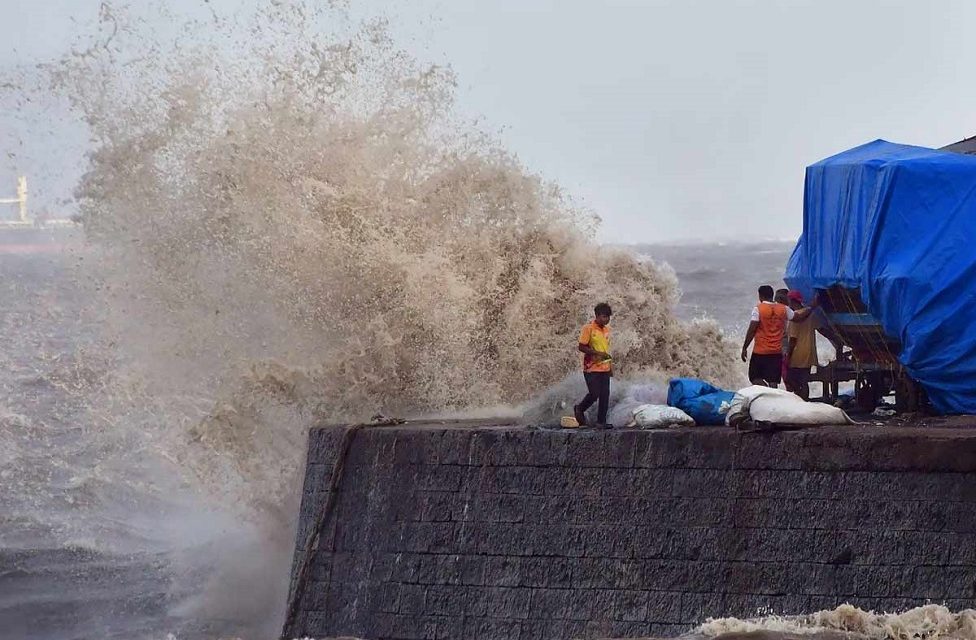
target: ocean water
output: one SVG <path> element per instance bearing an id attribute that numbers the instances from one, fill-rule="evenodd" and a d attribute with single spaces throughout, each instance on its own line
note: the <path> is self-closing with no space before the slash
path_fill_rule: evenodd
<path id="1" fill-rule="evenodd" d="M 599 220 L 558 187 L 526 168 L 489 133 L 455 115 L 452 70 L 421 63 L 395 45 L 383 20 L 357 22 L 340 4 L 293 0 L 208 18 L 176 19 L 163 3 L 104 2 L 93 32 L 80 32 L 64 57 L 0 78 L 0 104 L 18 125 L 0 130 L 0 141 L 15 155 L 39 148 L 51 113 L 70 114 L 92 142 L 75 160 L 85 168 L 69 204 L 85 229 L 0 232 L 0 565 L 0 637 L 61 640 L 98 638 L 157 639 L 273 638 L 280 628 L 293 544 L 307 426 L 314 421 L 355 421 L 385 415 L 551 412 L 569 373 L 577 367 L 576 332 L 598 299 L 613 302 L 617 374 L 637 392 L 674 375 L 697 376 L 731 388 L 743 380 L 735 346 L 760 284 L 776 284 L 791 244 L 600 247 L 592 239 Z M 755 624 L 778 633 L 827 630 L 881 618 L 841 612 L 756 622 L 722 621 L 695 631 L 700 635 L 750 632 Z M 947 628 L 962 618 L 940 610 L 930 614 Z M 873 634 L 882 623 L 865 622 L 853 632 Z M 910 624 L 927 625 L 925 614 L 905 612 Z"/>
<path id="2" fill-rule="evenodd" d="M 157 484 L 165 468 L 152 469 L 90 447 L 108 447 L 84 397 L 104 379 L 109 364 L 90 355 L 100 333 L 90 309 L 91 286 L 79 278 L 80 263 L 90 256 L 80 231 L 37 233 L 26 243 L 23 232 L 0 232 L 0 285 L 6 303 L 0 313 L 4 335 L 0 433 L 0 476 L 5 490 L 0 495 L 0 628 L 4 639 L 64 640 L 97 638 L 160 639 L 273 638 L 280 623 L 288 558 L 275 550 L 275 537 L 262 537 L 259 529 L 201 499 L 182 482 L 166 486 L 164 499 Z M 760 612 L 755 620 L 717 619 L 689 632 L 689 638 L 815 639 L 976 638 L 976 618 L 972 612 L 954 613 L 935 605 L 898 614 L 876 615 L 848 607 L 822 612 L 781 612 L 793 617 Z M 723 318 L 726 329 L 736 330 L 757 282 L 769 282 L 792 248 L 788 243 L 638 248 L 642 256 L 673 263 L 682 295 L 675 308 L 687 320 L 703 314 Z M 277 560 L 261 565 L 279 576 L 263 589 L 254 589 L 255 570 L 233 571 L 233 555 L 269 554 Z"/>
<path id="3" fill-rule="evenodd" d="M 98 401 L 108 385 L 119 382 L 111 374 L 114 364 L 102 354 L 101 313 L 90 304 L 99 297 L 82 264 L 94 256 L 80 229 L 38 232 L 0 231 L 0 290 L 5 303 L 0 311 L 2 378 L 0 389 L 0 474 L 4 489 L 0 496 L 0 625 L 4 637 L 59 640 L 90 638 L 162 638 L 273 637 L 279 619 L 288 564 L 279 537 L 262 537 L 260 529 L 200 498 L 199 491 L 153 455 L 161 452 L 145 434 L 113 433 L 119 424 Z M 694 291 L 710 284 L 699 279 L 702 267 L 726 274 L 729 289 L 739 289 L 742 305 L 749 305 L 754 282 L 764 267 L 747 258 L 753 247 L 736 248 L 640 248 L 643 256 L 674 261 L 681 286 Z M 217 545 L 224 546 L 223 555 L 257 553 L 277 556 L 277 577 L 262 595 L 249 585 L 242 594 L 236 582 L 256 577 L 221 566 Z M 686 295 L 679 302 L 679 313 L 720 315 L 724 311 L 712 296 L 697 300 Z M 685 256 L 696 271 L 682 272 Z M 144 399 L 145 390 L 133 389 L 129 392 Z M 240 597 L 239 607 L 226 600 Z M 281 516 L 294 519 L 295 510 Z M 249 606 L 263 614 L 250 615 Z M 292 533 L 286 525 L 284 539 Z"/>

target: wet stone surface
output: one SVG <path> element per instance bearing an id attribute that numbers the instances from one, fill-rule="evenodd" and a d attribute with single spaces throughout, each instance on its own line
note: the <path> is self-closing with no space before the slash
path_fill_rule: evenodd
<path id="1" fill-rule="evenodd" d="M 322 535 L 302 601 L 300 633 L 314 637 L 347 635 L 368 638 L 536 638 L 676 636 L 709 617 L 804 613 L 848 602 L 866 609 L 895 611 L 930 601 L 944 602 L 953 609 L 976 607 L 976 432 L 954 425 L 925 428 L 861 426 L 743 435 L 723 428 L 656 431 L 605 431 L 535 429 L 484 420 L 367 428 L 357 433 L 346 461 L 335 512 Z M 312 428 L 299 535 L 304 536 L 324 501 L 343 427 Z"/>

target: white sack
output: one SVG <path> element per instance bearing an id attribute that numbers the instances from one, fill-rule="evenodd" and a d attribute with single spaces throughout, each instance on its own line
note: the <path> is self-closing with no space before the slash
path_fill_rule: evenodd
<path id="1" fill-rule="evenodd" d="M 733 399 L 731 408 L 726 418 L 726 424 L 734 424 L 738 418 L 740 422 L 744 411 L 753 422 L 762 422 L 785 425 L 809 425 L 852 424 L 853 422 L 842 409 L 825 404 L 808 402 L 788 391 L 761 386 L 751 386 L 738 391 Z"/>
<path id="2" fill-rule="evenodd" d="M 643 404 L 634 409 L 632 423 L 641 428 L 657 428 L 675 425 L 682 426 L 694 426 L 695 422 L 689 415 L 677 408 L 665 405 Z"/>

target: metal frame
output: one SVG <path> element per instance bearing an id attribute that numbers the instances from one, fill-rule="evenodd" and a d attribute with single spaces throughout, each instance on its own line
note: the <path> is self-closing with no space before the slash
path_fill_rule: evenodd
<path id="1" fill-rule="evenodd" d="M 901 344 L 885 334 L 877 320 L 871 315 L 862 301 L 858 290 L 836 286 L 819 293 L 829 326 L 840 338 L 846 348 L 833 363 L 817 368 L 809 380 L 821 382 L 823 386 L 822 400 L 833 403 L 839 398 L 839 385 L 843 382 L 854 382 L 855 403 L 863 410 L 871 411 L 887 396 L 894 394 L 896 409 L 905 412 L 921 411 L 926 405 L 924 390 L 908 373 L 897 359 Z"/>

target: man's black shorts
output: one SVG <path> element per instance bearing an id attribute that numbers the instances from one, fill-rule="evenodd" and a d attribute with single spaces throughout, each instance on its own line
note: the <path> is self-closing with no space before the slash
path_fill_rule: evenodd
<path id="1" fill-rule="evenodd" d="M 771 385 L 776 386 L 780 383 L 782 374 L 782 354 L 754 354 L 751 357 L 749 365 L 749 377 L 750 381 L 763 380 Z"/>

